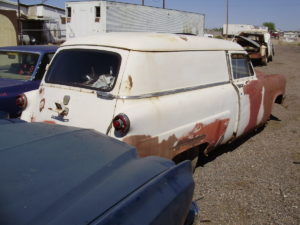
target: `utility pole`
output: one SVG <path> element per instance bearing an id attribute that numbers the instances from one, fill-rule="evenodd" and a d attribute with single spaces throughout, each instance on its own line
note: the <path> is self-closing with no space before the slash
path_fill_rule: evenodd
<path id="1" fill-rule="evenodd" d="M 228 7 L 229 9 L 228 4 L 228 0 L 226 0 L 226 33 L 225 37 L 227 41 L 228 35 L 228 10 L 229 12 Z"/>
<path id="2" fill-rule="evenodd" d="M 163 8 L 165 8 L 165 0 L 163 0 Z"/>
<path id="3" fill-rule="evenodd" d="M 23 41 L 22 31 L 21 27 L 20 14 L 20 4 L 19 0 L 17 1 L 18 7 L 18 17 L 17 22 L 18 30 L 17 34 L 18 32 L 18 44 L 22 45 Z"/>
<path id="4" fill-rule="evenodd" d="M 144 7 L 144 0 L 142 0 L 142 4 Z"/>

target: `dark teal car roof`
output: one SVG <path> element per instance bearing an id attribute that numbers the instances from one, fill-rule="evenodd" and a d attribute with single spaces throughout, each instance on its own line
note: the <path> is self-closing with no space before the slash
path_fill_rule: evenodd
<path id="1" fill-rule="evenodd" d="M 99 133 L 93 130 L 40 123 L 25 123 L 19 120 L 1 120 L 0 125 L 0 224 L 13 225 L 39 225 L 43 224 L 52 225 L 68 224 L 77 225 L 89 224 L 93 222 L 98 225 L 119 224 L 134 224 L 138 225 L 151 224 L 181 224 L 191 203 L 193 188 L 193 183 L 190 165 L 186 163 L 176 166 L 171 161 L 157 157 L 138 158 L 135 148 L 117 140 Z M 162 222 L 171 219 L 175 222 Z M 151 223 L 159 219 L 160 223 Z"/>

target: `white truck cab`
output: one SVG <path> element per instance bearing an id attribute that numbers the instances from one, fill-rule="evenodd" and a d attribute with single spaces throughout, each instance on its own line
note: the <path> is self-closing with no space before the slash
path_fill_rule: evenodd
<path id="1" fill-rule="evenodd" d="M 268 118 L 274 98 L 284 94 L 285 79 L 280 78 L 283 84 L 279 87 L 275 86 L 280 82 L 265 82 L 265 78 L 261 79 L 255 73 L 247 54 L 241 46 L 233 42 L 215 39 L 184 35 L 153 33 L 108 33 L 100 35 L 69 40 L 63 44 L 54 57 L 47 71 L 38 91 L 26 93 L 28 104 L 21 117 L 25 121 L 54 123 L 85 128 L 91 128 L 135 146 L 141 156 L 157 155 L 175 160 L 182 155 L 192 152 L 193 158 L 201 149 L 206 152 L 215 147 L 247 132 L 265 122 Z M 271 89 L 277 91 L 267 91 Z"/>

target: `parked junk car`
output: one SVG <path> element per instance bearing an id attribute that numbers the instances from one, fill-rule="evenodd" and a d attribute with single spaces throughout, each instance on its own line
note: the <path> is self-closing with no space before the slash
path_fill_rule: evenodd
<path id="1" fill-rule="evenodd" d="M 158 157 L 138 158 L 134 148 L 124 143 L 92 130 L 39 123 L 27 123 L 8 120 L 0 120 L 0 198 L 1 202 L 0 211 L 0 224 L 13 225 L 21 225 L 25 224 L 38 225 L 44 224 L 53 225 L 63 224 L 82 225 L 86 224 L 105 225 L 111 224 L 134 225 L 162 224 L 183 225 L 191 208 L 194 185 L 190 162 L 186 161 L 176 165 L 172 161 Z"/>
<path id="2" fill-rule="evenodd" d="M 45 71 L 45 66 L 49 63 L 51 59 L 58 47 L 56 46 L 42 46 L 35 45 L 31 46 L 22 46 L 0 47 L 0 110 L 8 113 L 10 117 L 19 117 L 21 110 L 16 104 L 16 99 L 18 95 L 24 92 L 30 91 L 38 88 L 41 80 Z"/>
<path id="3" fill-rule="evenodd" d="M 233 42 L 218 39 L 184 35 L 149 33 L 109 33 L 100 35 L 66 41 L 54 57 L 39 90 L 26 93 L 23 98 L 28 100 L 28 105 L 24 104 L 24 110 L 21 118 L 27 121 L 40 121 L 94 129 L 135 146 L 141 156 L 156 155 L 172 159 L 177 162 L 184 158 L 197 159 L 198 154 L 201 150 L 206 154 L 218 145 L 226 143 L 266 123 L 269 118 L 273 103 L 281 103 L 284 98 L 286 81 L 283 75 L 270 75 L 256 74 L 246 51 L 239 45 Z"/>
<path id="4" fill-rule="evenodd" d="M 242 32 L 237 36 L 235 37 L 235 41 L 242 46 L 243 46 L 248 53 L 250 58 L 253 60 L 257 60 L 263 65 L 267 65 L 268 61 L 272 61 L 274 54 L 274 47 L 271 40 L 271 36 L 267 31 L 259 30 L 252 30 L 248 31 L 244 31 Z"/>

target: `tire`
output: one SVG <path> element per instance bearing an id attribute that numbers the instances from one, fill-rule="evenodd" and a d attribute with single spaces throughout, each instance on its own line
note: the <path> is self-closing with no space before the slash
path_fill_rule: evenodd
<path id="1" fill-rule="evenodd" d="M 268 61 L 268 60 L 267 56 L 263 56 L 263 58 L 261 60 L 261 65 L 266 66 Z"/>
<path id="2" fill-rule="evenodd" d="M 273 56 L 271 55 L 268 59 L 269 62 L 273 61 Z"/>
<path id="3" fill-rule="evenodd" d="M 191 160 L 192 168 L 192 172 L 194 173 L 197 167 L 198 163 L 198 161 L 199 157 L 197 155 L 195 158 Z"/>

